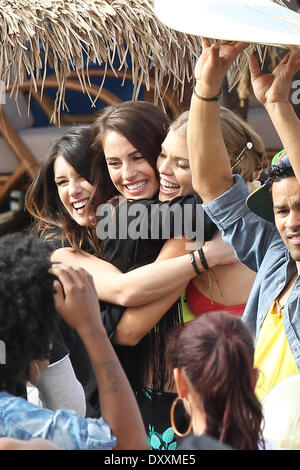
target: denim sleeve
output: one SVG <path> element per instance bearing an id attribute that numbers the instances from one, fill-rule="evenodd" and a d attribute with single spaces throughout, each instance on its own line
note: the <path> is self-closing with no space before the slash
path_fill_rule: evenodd
<path id="1" fill-rule="evenodd" d="M 96 419 L 88 418 L 84 418 L 78 415 L 74 411 L 64 410 L 50 411 L 52 410 L 41 408 L 21 398 L 2 392 L 0 395 L 0 436 L 6 436 L 26 440 L 40 438 L 49 440 L 64 450 L 68 450 L 111 449 L 116 446 L 116 438 L 112 435 L 110 427 L 102 418 Z"/>
<path id="2" fill-rule="evenodd" d="M 234 175 L 234 185 L 228 190 L 220 196 L 203 207 L 206 212 L 222 233 L 223 240 L 232 246 L 238 259 L 254 271 L 257 272 L 268 249 L 283 243 L 274 224 L 267 221 L 251 212 L 246 205 L 246 199 L 249 194 L 249 190 L 240 175 Z"/>

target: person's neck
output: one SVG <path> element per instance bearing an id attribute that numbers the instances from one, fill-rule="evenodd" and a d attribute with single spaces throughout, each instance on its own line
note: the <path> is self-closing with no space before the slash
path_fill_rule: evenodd
<path id="1" fill-rule="evenodd" d="M 193 433 L 196 435 L 200 435 L 204 433 L 206 429 L 206 422 L 205 415 L 202 411 L 197 409 L 193 409 L 192 414 L 191 421 L 192 419 L 192 425 Z"/>

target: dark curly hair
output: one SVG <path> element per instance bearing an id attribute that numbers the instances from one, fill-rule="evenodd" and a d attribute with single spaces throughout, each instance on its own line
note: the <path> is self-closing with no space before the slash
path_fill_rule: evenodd
<path id="1" fill-rule="evenodd" d="M 0 237 L 0 339 L 5 345 L 6 352 L 4 364 L 0 364 L 0 389 L 15 395 L 19 380 L 28 380 L 30 361 L 38 359 L 45 359 L 49 357 L 51 341 L 58 315 L 55 308 L 53 296 L 54 290 L 53 286 L 54 276 L 49 273 L 51 248 L 33 235 L 28 236 L 21 233 L 16 233 Z"/>

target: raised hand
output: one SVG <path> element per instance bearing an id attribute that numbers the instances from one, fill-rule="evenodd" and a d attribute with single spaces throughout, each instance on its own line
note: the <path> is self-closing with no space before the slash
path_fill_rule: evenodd
<path id="1" fill-rule="evenodd" d="M 252 86 L 255 96 L 263 105 L 283 101 L 288 101 L 291 86 L 294 75 L 300 68 L 300 57 L 295 50 L 290 50 L 275 68 L 272 73 L 262 74 L 259 64 L 255 56 L 251 55 L 249 57 L 249 66 Z"/>
<path id="2" fill-rule="evenodd" d="M 219 91 L 224 78 L 231 65 L 240 53 L 246 49 L 249 45 L 248 43 L 233 41 L 220 41 L 210 44 L 210 41 L 206 38 L 202 38 L 202 52 L 196 64 L 194 73 L 197 81 L 197 89 L 201 96 L 208 97 L 215 96 Z"/>

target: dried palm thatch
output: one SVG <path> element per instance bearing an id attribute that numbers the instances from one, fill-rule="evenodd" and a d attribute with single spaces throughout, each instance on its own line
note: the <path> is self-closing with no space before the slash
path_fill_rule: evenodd
<path id="1" fill-rule="evenodd" d="M 261 64 L 262 68 L 266 61 L 267 65 L 267 70 L 265 71 L 271 72 L 280 61 L 286 52 L 286 50 L 282 48 L 273 46 L 261 46 L 263 47 L 256 46 L 256 49 L 259 51 Z M 244 102 L 253 95 L 252 84 L 251 86 L 250 75 L 248 67 L 245 67 L 243 72 L 239 75 L 237 90 L 240 101 L 242 107 L 244 106 Z M 298 4 L 290 0 L 272 0 L 273 2 L 278 4 L 287 8 L 295 9 L 295 6 L 298 7 Z"/>
<path id="2" fill-rule="evenodd" d="M 29 79 L 35 92 L 37 80 L 44 80 L 47 67 L 52 69 L 58 83 L 58 91 L 55 111 L 59 111 L 64 107 L 65 81 L 70 73 L 75 71 L 81 84 L 83 92 L 87 92 L 87 86 L 90 82 L 87 64 L 93 63 L 114 71 L 117 76 L 125 77 L 130 67 L 134 86 L 133 99 L 137 98 L 142 82 L 149 91 L 150 74 L 155 80 L 154 98 L 156 102 L 163 97 L 167 88 L 172 89 L 177 100 L 182 100 L 186 84 L 192 82 L 194 64 L 201 51 L 201 41 L 199 37 L 184 34 L 167 28 L 156 18 L 153 8 L 153 0 L 0 0 L 0 38 L 1 42 L 0 57 L 0 79 L 12 87 L 12 94 L 17 95 L 19 86 Z M 246 65 L 247 57 L 242 55 L 232 69 L 230 79 L 231 86 L 237 82 Z M 120 65 L 115 69 L 115 58 L 118 58 Z M 105 79 L 105 75 L 99 90 L 99 95 Z"/>
<path id="3" fill-rule="evenodd" d="M 193 81 L 193 71 L 195 62 L 201 51 L 201 41 L 199 37 L 184 34 L 168 28 L 157 19 L 153 7 L 153 0 L 0 0 L 0 80 L 11 87 L 13 95 L 17 95 L 19 86 L 29 79 L 37 92 L 36 80 L 45 80 L 47 68 L 51 67 L 58 83 L 58 90 L 55 106 L 55 114 L 65 107 L 65 81 L 71 72 L 76 72 L 82 88 L 85 93 L 90 83 L 89 64 L 93 63 L 104 68 L 104 76 L 99 90 L 99 94 L 106 78 L 105 71 L 110 68 L 117 76 L 125 78 L 130 68 L 134 87 L 132 99 L 137 99 L 142 82 L 148 91 L 150 76 L 155 79 L 154 102 L 162 99 L 167 89 L 174 89 L 174 97 L 180 102 L 183 97 L 186 85 Z M 231 69 L 228 77 L 231 88 L 238 82 L 248 64 L 246 51 L 237 60 Z M 264 58 L 265 50 L 264 46 L 256 46 L 262 62 Z M 116 70 L 114 63 L 117 57 L 120 64 Z M 283 0 L 273 0 L 279 4 Z"/>

